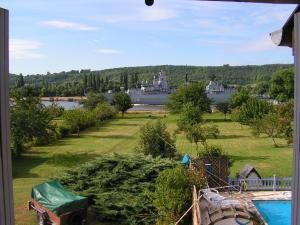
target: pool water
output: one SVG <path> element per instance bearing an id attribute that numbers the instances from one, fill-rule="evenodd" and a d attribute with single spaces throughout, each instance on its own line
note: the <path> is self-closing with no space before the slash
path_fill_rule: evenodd
<path id="1" fill-rule="evenodd" d="M 254 203 L 256 207 L 264 218 L 268 225 L 291 225 L 291 201 L 276 201 L 272 200 L 270 201 L 254 201 Z"/>

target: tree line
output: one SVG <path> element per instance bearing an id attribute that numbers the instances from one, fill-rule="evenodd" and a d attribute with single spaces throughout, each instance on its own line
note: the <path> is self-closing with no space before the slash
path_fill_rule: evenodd
<path id="1" fill-rule="evenodd" d="M 169 65 L 153 66 L 135 67 L 117 68 L 98 71 L 84 70 L 72 70 L 67 72 L 63 71 L 58 73 L 39 74 L 23 76 L 23 74 L 18 75 L 14 74 L 10 74 L 10 88 L 17 88 L 23 87 L 26 92 L 31 92 L 40 96 L 81 96 L 90 91 L 99 92 L 105 92 L 109 90 L 118 91 L 122 87 L 126 89 L 140 86 L 143 81 L 151 82 L 153 78 L 160 70 L 164 70 L 168 76 L 168 81 L 171 87 L 177 87 L 186 82 L 186 76 L 189 81 L 205 81 L 214 80 L 224 84 L 225 86 L 230 84 L 243 85 L 258 83 L 263 83 L 259 86 L 261 90 L 264 84 L 269 82 L 276 71 L 283 69 L 291 68 L 293 65 L 285 64 L 271 64 L 273 65 L 233 66 L 228 65 L 218 66 L 175 66 Z"/>

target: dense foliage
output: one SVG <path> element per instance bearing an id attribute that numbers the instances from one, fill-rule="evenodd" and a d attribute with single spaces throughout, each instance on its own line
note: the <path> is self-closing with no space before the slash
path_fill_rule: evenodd
<path id="1" fill-rule="evenodd" d="M 185 84 L 179 87 L 169 98 L 169 100 L 167 104 L 168 109 L 173 113 L 180 113 L 184 109 L 185 105 L 189 103 L 193 106 L 198 108 L 201 112 L 205 112 L 210 111 L 210 107 L 211 101 L 207 96 L 205 89 L 205 84 L 203 83 L 191 83 L 189 84 Z"/>
<path id="2" fill-rule="evenodd" d="M 281 70 L 275 73 L 272 78 L 271 88 L 270 92 L 271 96 L 281 102 L 284 102 L 294 98 L 294 71 L 292 68 L 290 69 Z"/>
<path id="3" fill-rule="evenodd" d="M 271 111 L 260 118 L 258 118 L 255 122 L 251 124 L 252 129 L 255 135 L 265 134 L 272 139 L 273 142 L 275 147 L 278 147 L 278 144 L 276 142 L 276 138 L 285 138 L 287 142 L 287 144 L 291 144 L 293 141 L 293 121 L 294 115 L 293 117 L 294 111 L 293 102 L 291 101 L 286 103 L 273 107 L 275 109 Z"/>
<path id="4" fill-rule="evenodd" d="M 244 103 L 246 103 L 251 96 L 250 94 L 250 90 L 248 88 L 242 87 L 240 88 L 239 88 L 237 92 L 233 93 L 230 99 L 230 103 L 233 108 L 241 107 Z"/>
<path id="5" fill-rule="evenodd" d="M 240 107 L 240 109 L 238 117 L 239 122 L 242 124 L 250 125 L 251 124 L 257 120 L 262 118 L 263 116 L 267 114 L 273 110 L 273 105 L 270 103 L 264 100 L 262 100 L 255 98 L 250 98 L 249 100 Z"/>
<path id="6" fill-rule="evenodd" d="M 152 194 L 155 190 L 155 182 L 160 172 L 166 169 L 174 167 L 177 164 L 170 160 L 141 155 L 103 155 L 99 158 L 87 164 L 81 165 L 77 168 L 68 171 L 58 179 L 69 189 L 76 192 L 81 195 L 89 197 L 91 205 L 91 211 L 98 220 L 113 221 L 117 224 L 132 225 L 142 225 L 155 224 L 157 217 L 157 211 L 153 203 Z"/>
<path id="7" fill-rule="evenodd" d="M 140 137 L 139 142 L 137 147 L 137 151 L 142 153 L 146 155 L 150 155 L 154 157 L 158 157 L 158 156 L 167 158 L 171 158 L 175 156 L 176 152 L 175 141 L 171 136 L 167 130 L 166 124 L 160 120 L 158 120 L 154 123 L 148 123 L 140 129 Z"/>
<path id="8" fill-rule="evenodd" d="M 189 81 L 206 81 L 211 80 L 213 74 L 216 81 L 225 84 L 235 84 L 242 85 L 255 83 L 259 81 L 270 81 L 273 73 L 281 69 L 291 68 L 293 65 L 285 65 L 275 64 L 273 65 L 251 66 L 231 66 L 227 65 L 221 66 L 173 66 L 169 65 L 155 66 L 133 67 L 109 69 L 100 71 L 82 70 L 74 70 L 66 72 L 41 74 L 32 75 L 21 77 L 18 75 L 10 75 L 10 86 L 27 88 L 28 86 L 33 87 L 36 95 L 49 96 L 74 96 L 83 95 L 88 92 L 92 91 L 97 92 L 104 92 L 108 90 L 119 91 L 121 87 L 139 87 L 142 81 L 152 81 L 153 75 L 157 74 L 160 70 L 164 70 L 168 76 L 168 81 L 170 85 L 176 87 L 185 82 L 185 76 L 187 73 Z"/>
<path id="9" fill-rule="evenodd" d="M 231 104 L 228 102 L 221 102 L 216 105 L 217 110 L 223 113 L 225 117 L 225 121 L 226 119 L 227 114 L 231 112 Z"/>
<path id="10" fill-rule="evenodd" d="M 119 111 L 123 114 L 121 115 L 124 116 L 124 113 L 129 109 L 133 107 L 130 96 L 126 93 L 122 92 L 118 92 L 114 94 L 113 93 L 112 105 L 114 105 L 118 111 Z"/>
<path id="11" fill-rule="evenodd" d="M 86 99 L 81 101 L 82 105 L 83 103 L 84 108 L 88 109 L 89 110 L 93 110 L 97 105 L 101 103 L 106 102 L 106 101 L 105 97 L 101 94 L 93 92 L 92 92 L 88 93 L 88 94 Z"/>
<path id="12" fill-rule="evenodd" d="M 10 108 L 11 124 L 11 137 L 13 148 L 14 153 L 18 155 L 24 151 L 24 146 L 29 142 L 37 142 L 38 144 L 42 142 L 51 140 L 51 136 L 54 132 L 54 128 L 51 124 L 52 118 L 48 110 L 46 110 L 44 105 L 41 103 L 39 98 L 34 97 L 30 96 L 25 98 L 19 93 L 15 93 L 11 96 L 12 100 Z"/>
<path id="13" fill-rule="evenodd" d="M 159 217 L 158 224 L 164 225 L 167 224 L 174 224 L 180 217 L 192 204 L 192 188 L 194 184 L 197 190 L 206 187 L 206 180 L 204 174 L 200 171 L 193 170 L 189 170 L 183 166 L 180 165 L 173 169 L 167 169 L 160 173 L 156 181 L 156 186 L 154 196 L 154 204 L 158 211 Z M 185 220 L 186 224 L 191 224 L 191 221 L 186 221 Z"/>
<path id="14" fill-rule="evenodd" d="M 71 133 L 77 133 L 79 136 L 79 132 L 83 130 L 96 124 L 96 119 L 93 112 L 92 111 L 88 111 L 81 109 L 71 109 L 73 110 L 68 110 L 64 112 L 63 117 L 64 124 L 69 128 Z"/>
<path id="15" fill-rule="evenodd" d="M 198 143 L 200 142 L 204 147 L 204 149 L 207 145 L 207 139 L 212 138 L 216 138 L 219 136 L 220 132 L 219 128 L 215 125 L 197 124 L 187 127 L 187 128 L 185 131 L 187 139 L 192 143 L 194 143 L 196 146 L 196 150 L 198 153 Z"/>
<path id="16" fill-rule="evenodd" d="M 205 149 L 198 154 L 200 155 L 198 155 L 200 159 L 208 159 L 221 158 L 226 159 L 228 163 L 228 167 L 231 167 L 233 163 L 231 156 L 226 152 L 225 152 L 221 146 L 215 145 L 206 145 Z"/>
<path id="17" fill-rule="evenodd" d="M 188 102 L 188 103 L 184 105 L 178 119 L 177 124 L 179 130 L 183 131 L 187 129 L 188 129 L 189 126 L 193 126 L 193 125 L 201 123 L 203 121 L 202 119 L 202 115 L 203 113 L 200 108 L 195 106 L 190 102 Z"/>

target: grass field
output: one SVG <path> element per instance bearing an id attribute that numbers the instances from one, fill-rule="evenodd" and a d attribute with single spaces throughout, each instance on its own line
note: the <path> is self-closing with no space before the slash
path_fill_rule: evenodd
<path id="1" fill-rule="evenodd" d="M 52 145 L 44 147 L 34 147 L 20 158 L 13 160 L 14 189 L 16 225 L 34 225 L 35 217 L 32 212 L 28 212 L 26 208 L 26 203 L 30 197 L 30 191 L 32 186 L 46 180 L 50 177 L 58 174 L 65 169 L 76 166 L 95 158 L 102 154 L 115 152 L 122 153 L 133 152 L 138 140 L 140 127 L 146 123 L 161 118 L 166 121 L 169 131 L 172 132 L 176 129 L 176 116 L 171 115 L 157 114 L 150 116 L 146 113 L 141 114 L 131 114 L 127 115 L 123 118 L 113 120 L 98 128 L 91 128 L 81 133 L 79 137 L 75 136 L 60 140 Z M 220 145 L 233 157 L 234 163 L 231 169 L 231 175 L 234 176 L 246 163 L 250 163 L 257 168 L 261 175 L 269 177 L 275 174 L 280 177 L 285 176 L 291 176 L 292 166 L 292 152 L 291 147 L 286 145 L 284 140 L 278 140 L 281 146 L 274 149 L 271 139 L 266 137 L 253 137 L 248 127 L 242 127 L 238 124 L 230 121 L 224 121 L 223 116 L 219 114 L 205 115 L 206 122 L 215 123 L 219 126 L 222 135 L 217 139 L 210 140 L 208 142 Z M 188 153 L 195 155 L 194 146 L 188 142 L 183 134 L 179 134 L 176 142 L 178 150 L 183 153 Z M 91 223 L 94 225 L 101 225 L 98 223 Z"/>

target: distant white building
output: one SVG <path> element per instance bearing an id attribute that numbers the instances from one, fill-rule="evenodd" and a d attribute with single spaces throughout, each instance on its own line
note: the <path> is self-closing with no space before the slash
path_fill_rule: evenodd
<path id="1" fill-rule="evenodd" d="M 206 91 L 208 98 L 210 98 L 212 101 L 212 105 L 214 105 L 218 103 L 223 102 L 229 101 L 230 96 L 236 91 L 236 88 L 232 86 L 228 88 L 225 89 L 223 85 L 219 83 L 214 81 L 210 81 L 208 85 L 206 87 Z"/>
<path id="2" fill-rule="evenodd" d="M 208 85 L 206 87 L 206 92 L 210 94 L 222 92 L 226 91 L 225 90 L 225 89 L 223 85 L 218 83 L 219 82 L 210 81 Z"/>

